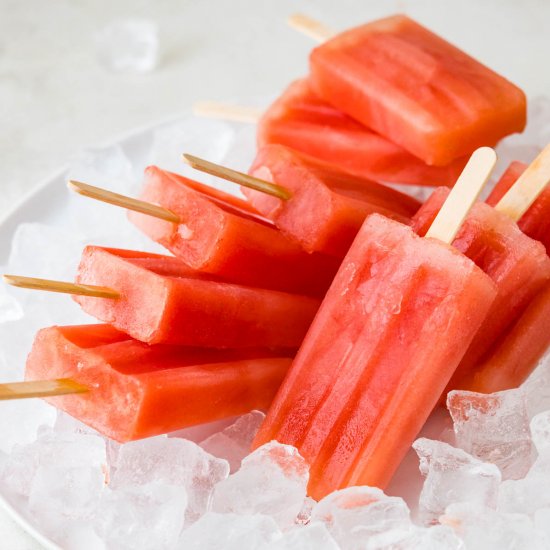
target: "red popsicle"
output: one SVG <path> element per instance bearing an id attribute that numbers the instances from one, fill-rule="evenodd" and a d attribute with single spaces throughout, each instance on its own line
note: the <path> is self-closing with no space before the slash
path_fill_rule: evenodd
<path id="1" fill-rule="evenodd" d="M 470 389 L 468 381 L 477 371 L 484 359 L 492 355 L 513 324 L 550 279 L 550 261 L 543 246 L 523 233 L 512 219 L 484 203 L 478 203 L 472 209 L 453 242 L 453 246 L 473 261 L 496 283 L 498 293 L 487 317 L 474 338 L 468 350 L 454 374 L 446 390 L 459 389 Z M 439 188 L 431 196 L 413 219 L 413 229 L 423 236 L 446 199 L 448 192 L 448 188 Z"/>
<path id="2" fill-rule="evenodd" d="M 464 382 L 465 387 L 472 391 L 489 393 L 517 387 L 530 375 L 550 345 L 550 332 L 548 328 L 550 321 L 550 283 L 534 298 L 523 314 L 519 316 L 499 342 Z M 542 242 L 546 246 L 547 254 L 550 249 L 550 239 L 548 235 L 550 214 L 550 195 L 547 186 L 524 213 L 515 215 L 519 218 L 518 224 L 527 235 Z M 522 182 L 516 180 L 526 172 L 527 166 L 522 163 L 513 162 L 497 184 L 488 201 L 496 207 L 502 207 L 502 199 L 513 186 L 522 186 Z M 530 167 L 543 171 L 542 182 L 550 177 L 550 171 L 544 169 L 544 164 L 550 156 L 545 157 L 543 152 Z"/>
<path id="3" fill-rule="evenodd" d="M 329 163 L 358 177 L 382 181 L 421 185 L 453 185 L 467 161 L 466 156 L 442 167 L 430 166 L 398 145 L 362 125 L 315 95 L 308 80 L 302 79 L 292 83 L 282 95 L 268 109 L 259 121 L 257 137 L 259 147 L 269 144 L 281 144 L 302 152 L 324 162 Z"/>
<path id="4" fill-rule="evenodd" d="M 107 325 L 48 327 L 38 333 L 27 361 L 26 380 L 41 380 L 55 378 L 70 378 L 90 388 L 87 393 L 63 396 L 48 399 L 53 405 L 75 417 L 110 438 L 123 442 L 165 433 L 193 425 L 212 421 L 268 407 L 292 360 L 286 353 L 257 349 L 236 351 L 189 348 L 163 345 L 151 346 L 137 341 Z"/>
<path id="5" fill-rule="evenodd" d="M 406 16 L 395 15 L 344 32 L 314 49 L 310 57 L 311 81 L 314 91 L 324 100 L 431 165 L 443 166 L 483 145 L 493 145 L 508 134 L 523 131 L 526 121 L 526 96 L 519 88 L 427 29 Z"/>
<path id="6" fill-rule="evenodd" d="M 297 240 L 307 252 L 321 252 L 343 258 L 367 215 L 376 212 L 405 223 L 420 208 L 420 203 L 414 198 L 378 183 L 353 176 L 282 145 L 268 145 L 260 149 L 250 170 L 251 175 L 280 185 L 291 192 L 291 199 L 285 200 L 243 187 L 241 188 L 253 207 L 276 224 L 284 234 Z"/>
<path id="7" fill-rule="evenodd" d="M 365 221 L 345 259 L 255 440 L 255 447 L 273 439 L 296 446 L 311 466 L 308 494 L 318 499 L 336 489 L 352 485 L 385 486 L 428 416 L 483 320 L 495 296 L 495 286 L 482 271 L 456 250 L 437 240 L 417 237 L 410 228 L 373 213 Z"/>
<path id="8" fill-rule="evenodd" d="M 174 257 L 131 251 L 88 246 L 84 250 L 76 279 L 77 283 L 107 287 L 119 293 L 118 299 L 77 296 L 73 297 L 86 312 L 143 342 L 215 347 L 295 347 L 299 346 L 319 305 L 318 299 L 276 291 L 249 287 L 222 282 L 214 277 L 193 270 Z"/>
<path id="9" fill-rule="evenodd" d="M 192 268 L 218 276 L 234 283 L 309 295 L 322 296 L 327 290 L 338 267 L 339 262 L 323 255 L 305 253 L 296 242 L 290 241 L 270 222 L 254 211 L 246 201 L 185 178 L 151 166 L 145 170 L 145 185 L 140 199 L 163 206 L 181 217 L 181 223 L 174 223 L 135 212 L 129 211 L 129 219 L 148 236 L 165 247 Z"/>

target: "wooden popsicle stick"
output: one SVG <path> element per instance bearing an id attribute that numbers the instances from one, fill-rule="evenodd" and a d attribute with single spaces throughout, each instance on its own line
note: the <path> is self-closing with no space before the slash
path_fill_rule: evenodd
<path id="1" fill-rule="evenodd" d="M 320 22 L 304 14 L 294 14 L 287 19 L 289 26 L 295 29 L 316 41 L 320 43 L 324 42 L 332 38 L 336 33 L 332 30 Z"/>
<path id="2" fill-rule="evenodd" d="M 263 113 L 262 109 L 248 106 L 241 106 L 211 101 L 199 101 L 193 105 L 193 113 L 198 116 L 220 119 L 231 121 L 249 123 L 256 123 Z"/>
<path id="3" fill-rule="evenodd" d="M 66 282 L 44 279 L 14 275 L 5 274 L 2 279 L 7 283 L 15 287 L 52 292 L 93 297 L 115 299 L 120 298 L 120 294 L 116 290 L 106 287 Z"/>
<path id="4" fill-rule="evenodd" d="M 550 144 L 548 144 L 527 168 L 514 184 L 501 199 L 495 207 L 495 209 L 511 217 L 516 222 L 521 218 L 550 182 Z"/>
<path id="5" fill-rule="evenodd" d="M 425 236 L 435 238 L 447 243 L 451 244 L 471 208 L 477 199 L 495 166 L 497 159 L 495 151 L 488 147 L 481 147 L 473 153 L 431 226 Z"/>
<path id="6" fill-rule="evenodd" d="M 70 379 L 58 379 L 54 380 L 30 381 L 7 383 L 0 384 L 0 400 L 9 400 L 30 398 L 43 397 L 51 397 L 72 394 L 76 394 L 88 392 L 89 388 Z"/>
<path id="7" fill-rule="evenodd" d="M 231 169 L 189 154 L 183 154 L 184 161 L 195 169 L 221 178 L 238 184 L 248 188 L 253 189 L 284 200 L 288 200 L 292 196 L 289 190 L 281 186 Z"/>
<path id="8" fill-rule="evenodd" d="M 172 211 L 157 205 L 129 197 L 119 194 L 74 180 L 69 180 L 68 185 L 69 189 L 83 196 L 124 208 L 138 212 L 174 223 L 181 223 L 180 217 Z"/>

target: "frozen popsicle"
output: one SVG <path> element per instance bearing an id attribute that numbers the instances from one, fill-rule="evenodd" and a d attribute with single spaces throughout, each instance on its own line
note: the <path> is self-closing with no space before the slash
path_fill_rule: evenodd
<path id="1" fill-rule="evenodd" d="M 76 285 L 65 283 L 66 289 L 42 285 L 43 289 L 70 293 L 86 312 L 143 342 L 154 344 L 160 343 L 212 347 L 298 347 L 319 305 L 319 299 L 276 291 L 231 284 L 189 268 L 177 258 L 133 251 L 88 246 L 84 250 L 76 278 Z M 17 286 L 33 286 L 23 279 L 6 275 L 8 282 Z"/>
<path id="2" fill-rule="evenodd" d="M 284 234 L 300 243 L 304 250 L 313 253 L 319 253 L 341 259 L 346 253 L 362 222 L 369 213 L 376 212 L 381 213 L 391 218 L 405 222 L 418 210 L 420 203 L 410 196 L 375 182 L 353 176 L 325 163 L 281 145 L 269 145 L 260 149 L 249 175 L 231 169 L 185 153 L 184 159 L 194 168 L 240 184 L 252 207 L 274 222 Z M 285 200 L 266 189 L 269 184 L 286 191 L 288 196 Z"/>
<path id="3" fill-rule="evenodd" d="M 316 296 L 323 296 L 337 270 L 339 261 L 321 254 L 307 254 L 300 248 L 299 244 L 284 237 L 274 225 L 254 211 L 246 201 L 185 178 L 151 166 L 145 170 L 144 187 L 140 200 L 115 195 L 115 199 L 108 200 L 114 193 L 78 182 L 69 182 L 72 189 L 89 197 L 117 204 L 129 209 L 129 219 L 148 236 L 165 247 L 192 268 L 215 275 L 234 283 Z M 161 210 L 164 216 L 149 209 L 153 207 Z"/>
<path id="4" fill-rule="evenodd" d="M 485 317 L 496 295 L 494 283 L 470 260 L 446 243 L 452 241 L 462 220 L 494 165 L 494 152 L 482 148 L 470 160 L 445 208 L 432 225 L 428 237 L 421 238 L 405 225 L 376 214 L 367 217 L 345 259 L 255 440 L 255 447 L 273 439 L 296 446 L 311 466 L 308 494 L 318 499 L 336 489 L 352 485 L 385 486 L 425 421 Z"/>
<path id="5" fill-rule="evenodd" d="M 484 203 L 478 203 L 473 207 L 453 242 L 453 246 L 474 262 L 493 280 L 498 290 L 497 296 L 485 320 L 475 336 L 469 348 L 452 377 L 446 390 L 471 388 L 465 386 L 483 361 L 492 354 L 516 320 L 526 309 L 534 298 L 550 280 L 550 259 L 541 243 L 525 235 L 511 218 Z M 413 219 L 412 227 L 422 236 L 444 202 L 449 192 L 447 188 L 439 188 L 432 194 Z"/>
<path id="6" fill-rule="evenodd" d="M 527 308 L 515 321 L 491 351 L 464 382 L 465 389 L 478 392 L 490 393 L 517 387 L 529 376 L 550 346 L 550 282 L 536 295 Z M 495 208 L 504 210 L 515 219 L 526 234 L 534 239 L 540 240 L 549 251 L 548 224 L 550 217 L 550 197 L 547 183 L 550 179 L 550 147 L 546 147 L 529 167 L 521 163 L 513 163 L 501 178 L 488 200 Z M 534 193 L 532 182 L 544 189 L 530 206 L 529 202 L 537 195 L 536 186 Z M 520 194 L 520 198 L 510 200 L 510 194 L 515 192 Z M 512 206 L 522 203 L 522 207 L 518 210 Z"/>
<path id="7" fill-rule="evenodd" d="M 76 395 L 58 396 L 49 400 L 52 404 L 109 437 L 122 442 L 165 433 L 193 425 L 245 413 L 251 410 L 265 408 L 269 405 L 291 362 L 291 354 L 261 349 L 239 350 L 215 350 L 163 345 L 151 346 L 135 340 L 107 325 L 84 325 L 45 328 L 38 333 L 27 361 L 25 378 L 29 381 L 56 378 L 67 378 L 89 388 L 88 392 Z"/>
<path id="8" fill-rule="evenodd" d="M 284 200 L 244 187 L 240 188 L 255 209 L 274 222 L 283 233 L 296 240 L 308 252 L 317 251 L 342 258 L 346 253 L 366 216 L 375 212 L 406 223 L 419 208 L 421 203 L 410 196 L 375 182 L 353 176 L 282 145 L 268 145 L 259 149 L 250 171 L 252 176 L 276 183 L 291 191 L 291 198 Z"/>
<path id="9" fill-rule="evenodd" d="M 508 134 L 522 131 L 526 122 L 526 96 L 518 87 L 405 15 L 396 15 L 345 31 L 314 49 L 310 58 L 310 78 L 314 92 L 330 104 L 431 165 L 443 166 L 483 145 L 493 145 Z"/>
<path id="10" fill-rule="evenodd" d="M 445 166 L 430 166 L 398 145 L 366 127 L 321 99 L 313 92 L 307 78 L 293 82 L 267 110 L 259 121 L 257 135 L 258 145 L 279 144 L 290 147 L 359 177 L 381 181 L 420 185 L 453 185 L 467 161 L 466 157 L 458 159 Z"/>

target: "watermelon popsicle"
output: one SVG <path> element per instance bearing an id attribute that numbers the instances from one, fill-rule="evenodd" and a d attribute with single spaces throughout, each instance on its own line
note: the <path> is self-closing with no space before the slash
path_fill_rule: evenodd
<path id="1" fill-rule="evenodd" d="M 243 200 L 151 165 L 144 172 L 144 186 L 140 201 L 72 180 L 68 186 L 73 190 L 88 197 L 118 205 L 128 209 L 130 221 L 149 237 L 169 250 L 193 269 L 205 272 L 239 284 L 316 296 L 323 296 L 338 268 L 338 261 L 320 254 L 306 254 L 298 244 L 284 237 L 271 222 L 261 217 Z"/>
<path id="2" fill-rule="evenodd" d="M 294 81 L 283 93 L 265 112 L 258 123 L 257 139 L 259 147 L 270 144 L 280 144 L 294 149 L 359 177 L 380 181 L 419 185 L 452 185 L 458 177 L 468 158 L 460 158 L 443 167 L 428 165 L 398 145 L 366 127 L 324 101 L 314 94 L 308 79 Z"/>
<path id="3" fill-rule="evenodd" d="M 291 362 L 289 353 L 260 349 L 240 350 L 215 350 L 163 345 L 151 346 L 136 341 L 108 325 L 82 325 L 76 326 L 52 327 L 40 330 L 36 337 L 26 365 L 26 380 L 30 381 L 57 378 L 69 378 L 89 388 L 88 392 L 76 395 L 59 396 L 49 399 L 53 405 L 75 417 L 107 436 L 121 442 L 157 435 L 194 425 L 245 413 L 251 410 L 266 408 L 271 401 Z"/>
<path id="4" fill-rule="evenodd" d="M 469 258 L 493 280 L 498 290 L 497 296 L 485 320 L 475 336 L 469 348 L 452 377 L 444 393 L 454 389 L 470 389 L 470 381 L 477 373 L 481 362 L 492 355 L 515 321 L 526 309 L 535 297 L 550 280 L 550 261 L 543 246 L 523 233 L 510 217 L 483 203 L 478 203 L 472 209 L 453 242 L 453 246 Z M 413 219 L 412 227 L 418 234 L 423 235 L 448 196 L 448 188 L 439 188 L 432 194 Z"/>
<path id="5" fill-rule="evenodd" d="M 367 217 L 344 261 L 255 440 L 255 448 L 272 439 L 296 446 L 311 466 L 308 494 L 318 499 L 336 489 L 352 485 L 385 486 L 428 416 L 483 320 L 497 294 L 494 283 L 472 262 L 448 244 L 494 165 L 494 152 L 485 148 L 477 151 L 467 165 L 445 209 L 432 226 L 429 237 L 421 238 L 405 225 L 376 214 Z"/>
<path id="6" fill-rule="evenodd" d="M 519 88 L 427 29 L 404 15 L 395 15 L 343 32 L 314 49 L 310 57 L 310 80 L 315 93 L 335 107 L 408 151 L 430 165 L 443 166 L 483 145 L 493 145 L 508 134 L 522 131 L 526 122 L 526 96 Z"/>
<path id="7" fill-rule="evenodd" d="M 357 177 L 341 171 L 335 167 L 281 145 L 269 145 L 260 149 L 248 175 L 230 169 L 189 155 L 183 156 L 193 167 L 240 184 L 252 207 L 274 222 L 284 234 L 300 243 L 303 249 L 311 253 L 320 253 L 340 258 L 344 257 L 362 223 L 368 214 L 376 212 L 405 223 L 418 209 L 421 203 L 408 195 L 372 181 Z M 251 179 L 258 188 L 273 185 L 286 191 L 290 197 L 284 199 L 250 187 Z"/>
<path id="8" fill-rule="evenodd" d="M 143 342 L 151 344 L 171 344 L 206 347 L 284 347 L 295 348 L 299 346 L 320 303 L 318 299 L 276 291 L 231 284 L 191 269 L 177 258 L 140 252 L 89 246 L 84 249 L 75 284 L 40 280 L 33 286 L 33 280 L 14 276 L 5 276 L 6 282 L 19 286 L 70 293 L 86 312 Z"/>
<path id="9" fill-rule="evenodd" d="M 550 282 L 536 295 L 524 312 L 520 315 L 471 375 L 464 383 L 468 390 L 485 393 L 489 393 L 517 387 L 530 375 L 550 345 L 550 332 L 548 328 L 550 321 Z M 525 184 L 525 178 L 534 179 L 530 174 L 534 169 L 540 176 L 543 184 L 550 180 L 550 152 L 548 146 L 529 168 L 524 163 L 513 163 L 503 175 L 487 200 L 498 209 L 503 208 L 517 220 L 520 227 L 531 238 L 541 241 L 546 248 L 547 254 L 550 249 L 547 229 L 550 216 L 550 199 L 548 182 L 531 206 L 526 205 L 518 211 L 510 210 L 503 198 L 509 192 L 513 193 L 515 189 L 522 190 L 522 197 L 537 196 Z"/>

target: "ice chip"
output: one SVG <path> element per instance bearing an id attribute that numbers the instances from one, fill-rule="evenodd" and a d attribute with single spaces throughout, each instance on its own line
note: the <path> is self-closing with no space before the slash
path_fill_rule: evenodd
<path id="1" fill-rule="evenodd" d="M 206 439 L 215 434 L 223 430 L 234 423 L 238 417 L 231 417 L 211 422 L 188 427 L 167 434 L 168 437 L 175 437 L 185 439 L 199 444 Z"/>
<path id="2" fill-rule="evenodd" d="M 501 485 L 498 498 L 498 509 L 503 512 L 528 514 L 529 516 L 534 517 L 536 511 L 545 508 L 550 508 L 550 450 L 541 448 L 538 457 L 529 471 L 523 479 L 505 481 Z"/>
<path id="3" fill-rule="evenodd" d="M 530 424 L 531 437 L 536 448 L 539 454 L 544 453 L 542 452 L 550 453 L 550 410 L 539 413 L 533 417 Z"/>
<path id="4" fill-rule="evenodd" d="M 8 453 L 12 451 L 14 445 L 22 445 L 30 443 L 36 440 L 37 432 L 38 428 L 42 425 L 53 425 L 55 418 L 55 409 L 44 402 L 36 399 L 29 399 L 25 400 L 19 400 L 2 402 L 1 423 L 2 428 L 0 440 L 0 450 Z"/>
<path id="5" fill-rule="evenodd" d="M 275 521 L 270 517 L 258 514 L 254 515 L 221 514 L 210 512 L 202 517 L 190 527 L 184 530 L 177 546 L 177 550 L 217 550 L 221 548 L 225 550 L 264 550 L 272 540 L 280 537 L 281 533 Z"/>
<path id="6" fill-rule="evenodd" d="M 91 518 L 95 512 L 102 491 L 105 485 L 104 473 L 98 467 L 69 467 L 63 465 L 59 466 L 39 466 L 33 478 L 29 498 L 29 509 L 36 521 L 50 533 L 57 533 L 63 530 L 64 523 L 70 520 Z"/>
<path id="7" fill-rule="evenodd" d="M 95 530 L 107 544 L 108 548 L 115 548 L 119 550 L 133 550 L 139 548 L 161 550 L 171 550 L 177 542 L 183 526 L 187 501 L 187 495 L 184 488 L 180 486 L 167 485 L 161 482 L 155 481 L 144 485 L 123 487 L 117 490 L 106 489 L 102 496 L 94 521 Z"/>
<path id="8" fill-rule="evenodd" d="M 302 507 L 295 520 L 296 524 L 301 525 L 307 525 L 311 521 L 311 517 L 312 511 L 314 507 L 317 503 L 314 499 L 310 497 L 305 497 Z"/>
<path id="9" fill-rule="evenodd" d="M 304 550 L 339 550 L 339 546 L 332 537 L 324 524 L 319 522 L 303 526 L 296 527 L 284 533 L 284 535 L 274 541 L 266 547 L 266 550 L 293 550 L 297 549 Z"/>
<path id="10" fill-rule="evenodd" d="M 260 425 L 265 417 L 265 414 L 259 411 L 253 411 L 240 417 L 231 425 L 219 432 L 210 436 L 200 443 L 201 447 L 212 455 L 222 458 L 228 461 L 230 466 L 230 471 L 233 473 L 238 470 L 244 457 L 248 455 L 255 435 L 258 430 Z"/>
<path id="11" fill-rule="evenodd" d="M 174 122 L 165 124 L 154 131 L 149 163 L 157 165 L 166 170 L 181 174 L 192 179 L 211 184 L 218 188 L 234 194 L 238 192 L 238 185 L 214 178 L 193 169 L 182 160 L 182 153 L 188 153 L 213 162 L 220 162 L 229 149 L 234 137 L 234 129 L 228 124 L 220 120 L 205 119 L 197 121 L 196 117 L 190 116 Z"/>
<path id="12" fill-rule="evenodd" d="M 543 533 L 535 528 L 531 520 L 523 514 L 503 514 L 482 506 L 476 506 L 469 503 L 457 503 L 449 506 L 440 522 L 453 528 L 465 544 L 466 548 L 485 550 L 518 550 L 522 549 L 537 550 L 543 550 L 548 548 L 548 541 Z"/>
<path id="13" fill-rule="evenodd" d="M 181 486 L 186 489 L 188 497 L 188 507 L 186 513 L 187 523 L 194 521 L 207 510 L 214 486 L 228 476 L 229 466 L 226 461 L 212 456 L 192 442 L 177 438 L 169 438 L 161 436 L 133 442 L 120 446 L 111 479 L 111 484 L 114 489 L 159 481 L 171 485 Z"/>
<path id="14" fill-rule="evenodd" d="M 282 527 L 293 525 L 304 501 L 309 474 L 307 464 L 295 448 L 272 441 L 257 449 L 243 460 L 240 470 L 219 483 L 214 490 L 212 510 L 219 513 L 234 513 L 246 515 L 259 514 L 270 515 Z"/>
<path id="15" fill-rule="evenodd" d="M 96 50 L 98 59 L 101 65 L 113 72 L 125 72 L 140 73 L 152 71 L 157 66 L 159 55 L 159 47 L 158 26 L 151 20 L 132 18 L 115 20 L 110 23 L 95 35 Z"/>
<path id="16" fill-rule="evenodd" d="M 498 490 L 501 479 L 500 471 L 494 464 L 484 463 L 462 450 L 443 442 L 422 438 L 415 441 L 413 447 L 420 458 L 420 471 L 426 478 L 419 499 L 419 515 L 422 522 L 427 524 L 434 523 L 450 504 L 457 502 L 469 502 L 475 504 L 481 504 L 495 508 L 497 504 Z"/>
<path id="17" fill-rule="evenodd" d="M 529 418 L 524 395 L 520 388 L 489 394 L 484 394 L 457 390 L 450 392 L 447 397 L 447 406 L 453 419 L 457 445 L 480 460 L 497 465 L 501 471 L 503 479 L 518 479 L 524 477 L 532 462 L 533 448 L 529 428 Z"/>
<path id="18" fill-rule="evenodd" d="M 529 378 L 525 381 L 521 387 L 522 392 L 524 393 L 527 406 L 528 413 L 531 419 L 539 413 L 550 409 L 550 353 L 547 353 L 541 360 L 536 368 Z"/>
<path id="19" fill-rule="evenodd" d="M 22 319 L 24 315 L 23 309 L 19 301 L 11 294 L 7 285 L 3 285 L 0 289 L 0 325 L 12 321 L 16 321 Z"/>
<path id="20" fill-rule="evenodd" d="M 105 444 L 103 439 L 94 435 L 60 434 L 53 433 L 50 428 L 42 427 L 39 434 L 32 443 L 15 446 L 10 454 L 5 456 L 0 465 L 0 482 L 12 493 L 27 496 L 31 493 L 35 476 L 40 468 L 65 468 L 69 469 L 90 468 L 94 469 L 103 474 L 106 470 L 106 457 Z"/>
<path id="21" fill-rule="evenodd" d="M 408 507 L 401 498 L 387 496 L 380 489 L 366 486 L 352 487 L 334 492 L 323 498 L 313 509 L 311 516 L 311 523 L 319 521 L 324 523 L 332 536 L 343 549 L 358 549 L 363 548 L 366 540 L 391 530 L 403 530 L 408 531 L 412 526 Z"/>

